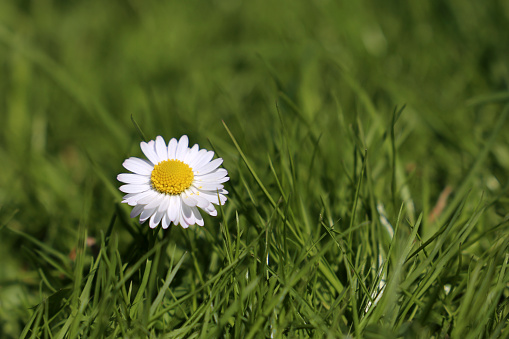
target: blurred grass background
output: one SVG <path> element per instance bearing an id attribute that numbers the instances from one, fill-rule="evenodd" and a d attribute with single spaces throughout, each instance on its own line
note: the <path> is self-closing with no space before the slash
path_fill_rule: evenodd
<path id="1" fill-rule="evenodd" d="M 0 331 L 7 337 L 17 337 L 30 317 L 30 308 L 41 302 L 41 280 L 39 267 L 29 262 L 31 245 L 26 238 L 5 228 L 23 231 L 62 253 L 71 253 L 76 246 L 80 221 L 85 223 L 89 235 L 95 237 L 106 230 L 121 195 L 108 188 L 101 175 L 117 187 L 116 175 L 122 171 L 121 162 L 128 156 L 139 156 L 139 137 L 131 121 L 132 116 L 150 140 L 161 134 L 167 139 L 185 134 L 202 147 L 213 145 L 230 172 L 232 186 L 249 180 L 222 122 L 227 124 L 265 183 L 275 186 L 266 158 L 281 159 L 287 151 L 296 161 L 307 160 L 297 176 L 310 178 L 306 203 L 313 218 L 319 218 L 321 197 L 327 201 L 331 220 L 338 220 L 350 209 L 348 169 L 355 168 L 355 149 L 368 148 L 372 186 L 394 220 L 401 202 L 391 205 L 391 153 L 384 145 L 394 111 L 406 105 L 397 122 L 398 175 L 398 199 L 409 202 L 407 219 L 423 213 L 422 238 L 430 236 L 439 227 L 426 220 L 445 187 L 460 188 L 495 126 L 503 105 L 509 99 L 509 1 L 475 1 L 311 1 L 102 1 L 10 0 L 0 2 L 0 236 Z M 491 227 L 508 214 L 509 138 L 507 121 L 478 172 L 468 184 L 474 206 L 483 194 L 487 200 L 503 194 L 483 217 Z M 244 205 L 235 200 L 249 195 L 239 186 L 225 212 L 229 216 Z M 473 251 L 480 255 L 498 236 L 493 232 L 482 237 Z M 320 146 L 315 167 L 309 166 L 317 139 Z M 128 232 L 118 229 L 121 239 L 131 239 Z M 180 231 L 174 231 L 175 241 L 178 245 Z"/>

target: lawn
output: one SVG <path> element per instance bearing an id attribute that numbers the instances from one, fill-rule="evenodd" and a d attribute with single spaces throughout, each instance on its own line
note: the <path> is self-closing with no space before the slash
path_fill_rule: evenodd
<path id="1" fill-rule="evenodd" d="M 503 0 L 406 2 L 402 1 L 267 1 L 169 1 L 141 0 L 120 1 L 6 0 L 0 4 L 0 338 L 509 338 L 509 2 Z M 167 141 L 184 136 L 221 158 L 231 180 L 225 183 L 228 199 L 214 217 L 203 212 L 204 226 L 154 228 L 130 216 L 132 208 L 123 202 L 117 175 L 128 171 L 121 166 L 128 157 L 145 158 L 139 143 L 161 136 Z"/>

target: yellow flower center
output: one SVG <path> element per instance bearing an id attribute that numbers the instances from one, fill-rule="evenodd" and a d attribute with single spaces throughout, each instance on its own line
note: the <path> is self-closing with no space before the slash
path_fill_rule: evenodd
<path id="1" fill-rule="evenodd" d="M 151 175 L 151 181 L 152 185 L 158 192 L 166 194 L 178 195 L 191 186 L 194 176 L 192 169 L 185 163 L 179 160 L 165 160 L 155 165 Z"/>

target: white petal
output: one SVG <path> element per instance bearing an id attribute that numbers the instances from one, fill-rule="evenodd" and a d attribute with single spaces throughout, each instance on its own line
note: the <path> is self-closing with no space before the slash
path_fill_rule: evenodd
<path id="1" fill-rule="evenodd" d="M 191 160 L 190 158 L 188 165 L 191 167 L 195 165 L 197 163 L 206 155 L 208 151 L 204 149 L 202 149 L 198 151 L 198 153 L 193 156 Z"/>
<path id="2" fill-rule="evenodd" d="M 170 215 L 171 211 L 171 199 L 170 202 L 170 207 L 166 210 L 166 214 L 168 222 L 169 225 L 173 220 L 172 221 L 172 216 Z"/>
<path id="3" fill-rule="evenodd" d="M 168 150 L 164 140 L 161 136 L 159 136 L 156 138 L 155 145 L 155 150 L 157 155 L 159 159 L 159 161 L 163 161 L 168 160 Z"/>
<path id="4" fill-rule="evenodd" d="M 162 218 L 165 213 L 166 212 L 162 212 L 156 211 L 158 212 L 154 213 L 150 219 L 149 225 L 152 229 L 156 227 L 160 223 Z"/>
<path id="5" fill-rule="evenodd" d="M 124 203 L 128 201 L 130 199 L 131 199 L 139 194 L 140 193 L 127 193 L 129 194 L 125 194 L 123 197 L 122 203 Z"/>
<path id="6" fill-rule="evenodd" d="M 117 180 L 124 183 L 131 184 L 149 184 L 150 182 L 150 176 L 144 175 L 132 174 L 126 173 L 122 173 L 117 176 Z"/>
<path id="7" fill-rule="evenodd" d="M 188 137 L 185 135 L 183 135 L 179 140 L 176 152 L 176 156 L 175 158 L 179 160 L 183 160 L 185 156 L 188 151 Z"/>
<path id="8" fill-rule="evenodd" d="M 212 194 L 211 192 L 202 192 L 195 188 L 196 187 L 191 186 L 188 190 L 184 191 L 198 201 L 198 205 L 197 206 L 203 209 L 204 209 L 210 204 L 213 202 L 217 204 L 218 199 L 217 198 L 217 193 Z"/>
<path id="9" fill-rule="evenodd" d="M 132 206 L 133 206 L 137 205 L 138 201 L 139 200 L 149 195 L 153 191 L 149 190 L 141 193 L 131 193 L 124 196 L 122 202 L 125 202 Z"/>
<path id="10" fill-rule="evenodd" d="M 171 222 L 171 221 L 168 216 L 168 215 L 165 210 L 165 212 L 162 218 L 161 224 L 163 229 L 167 229 Z"/>
<path id="11" fill-rule="evenodd" d="M 122 202 L 122 203 L 126 203 L 131 206 L 137 206 L 135 198 L 139 195 L 144 193 L 130 193 L 125 195 L 124 196 Z"/>
<path id="12" fill-rule="evenodd" d="M 230 178 L 226 176 L 227 177 L 225 177 L 221 179 L 217 179 L 216 182 L 221 183 L 223 183 L 229 181 Z"/>
<path id="13" fill-rule="evenodd" d="M 158 211 L 166 211 L 168 209 L 170 202 L 170 196 L 168 195 L 164 195 L 161 204 L 159 206 Z"/>
<path id="14" fill-rule="evenodd" d="M 171 196 L 170 199 L 170 204 L 168 209 L 169 211 L 168 215 L 170 219 L 170 220 L 174 222 L 174 224 L 178 224 L 178 217 L 180 213 L 181 205 L 181 198 L 178 196 Z"/>
<path id="15" fill-rule="evenodd" d="M 182 206 L 180 223 L 183 228 L 186 228 L 191 225 L 195 224 L 195 219 L 191 209 L 192 208 L 184 204 Z"/>
<path id="16" fill-rule="evenodd" d="M 131 218 L 134 218 L 140 214 L 143 210 L 143 206 L 142 205 L 138 205 L 134 207 L 131 212 L 130 215 Z"/>
<path id="17" fill-rule="evenodd" d="M 224 205 L 227 200 L 227 197 L 222 194 L 219 194 L 220 202 L 221 205 Z"/>
<path id="18" fill-rule="evenodd" d="M 181 212 L 182 211 L 178 210 L 178 214 L 175 216 L 175 220 L 173 221 L 174 225 L 178 225 L 180 221 L 181 216 L 180 218 L 180 216 Z"/>
<path id="19" fill-rule="evenodd" d="M 181 197 L 184 204 L 188 206 L 197 206 L 198 202 L 194 197 L 190 196 L 185 193 L 183 193 Z"/>
<path id="20" fill-rule="evenodd" d="M 199 194 L 192 194 L 192 198 L 194 198 L 197 202 L 197 206 L 203 209 L 209 205 L 210 203 L 210 201 L 203 197 Z"/>
<path id="21" fill-rule="evenodd" d="M 147 205 L 159 196 L 159 193 L 153 190 L 150 190 L 148 194 L 147 192 L 147 195 L 140 198 L 137 202 L 138 204 Z"/>
<path id="22" fill-rule="evenodd" d="M 189 166 L 194 169 L 197 168 L 201 167 L 207 163 L 212 159 L 214 155 L 214 151 L 206 151 L 205 149 L 201 149 L 193 161 L 189 163 Z"/>
<path id="23" fill-rule="evenodd" d="M 211 192 L 203 191 L 201 193 L 200 191 L 200 196 L 207 199 L 210 202 L 217 205 L 220 203 L 222 205 L 224 204 L 227 199 L 223 194 L 215 192 Z M 219 195 L 219 203 L 218 201 L 218 194 Z"/>
<path id="24" fill-rule="evenodd" d="M 212 183 L 217 184 L 221 184 L 226 182 L 229 181 L 230 178 L 229 177 L 225 177 L 221 179 L 211 180 L 210 181 L 206 180 L 197 180 L 195 176 L 195 180 L 193 181 L 193 185 L 194 185 L 198 186 L 203 183 L 206 184 L 210 184 Z"/>
<path id="25" fill-rule="evenodd" d="M 169 141 L 168 146 L 168 159 L 175 159 L 176 157 L 176 151 L 178 143 L 176 139 L 174 138 L 173 138 Z"/>
<path id="26" fill-rule="evenodd" d="M 222 189 L 218 189 L 213 191 L 203 190 L 198 190 L 198 192 L 209 194 L 217 195 L 218 193 L 223 195 L 228 194 L 228 191 L 223 188 Z"/>
<path id="27" fill-rule="evenodd" d="M 143 159 L 141 159 L 134 157 L 130 157 L 130 158 L 125 160 L 123 163 L 123 167 L 132 172 L 137 174 L 144 175 L 150 175 L 153 169 L 153 165 L 148 161 Z"/>
<path id="28" fill-rule="evenodd" d="M 151 161 L 153 165 L 155 165 L 160 162 L 158 156 L 155 151 L 155 142 L 152 140 L 147 143 L 146 142 L 142 142 L 140 143 L 140 147 L 143 152 L 147 158 Z"/>
<path id="29" fill-rule="evenodd" d="M 204 221 L 197 207 L 191 207 L 191 209 L 194 215 L 196 223 L 197 224 L 200 226 L 204 226 Z"/>
<path id="30" fill-rule="evenodd" d="M 156 210 L 154 209 L 147 209 L 145 208 L 141 214 L 140 217 L 140 223 L 143 223 L 154 214 Z"/>
<path id="31" fill-rule="evenodd" d="M 219 168 L 207 174 L 197 175 L 195 177 L 195 181 L 214 181 L 219 180 L 225 177 L 228 173 L 226 169 L 222 168 Z"/>
<path id="32" fill-rule="evenodd" d="M 219 166 L 220 166 L 223 161 L 223 159 L 221 158 L 217 158 L 206 164 L 200 167 L 197 167 L 193 169 L 197 176 L 198 175 L 203 175 L 213 171 L 214 170 Z"/>
<path id="33" fill-rule="evenodd" d="M 187 208 L 184 210 L 182 210 L 186 213 L 184 213 L 184 217 L 186 221 L 189 225 L 193 225 L 196 224 L 196 218 L 193 212 L 193 207 L 188 207 L 188 211 Z"/>
<path id="34" fill-rule="evenodd" d="M 120 186 L 119 190 L 125 193 L 139 193 L 144 192 L 150 189 L 150 185 L 146 184 L 128 184 Z"/>
<path id="35" fill-rule="evenodd" d="M 201 191 L 215 191 L 223 189 L 224 186 L 222 184 L 214 183 L 210 183 L 202 182 L 200 183 L 193 183 L 193 186 L 200 190 Z"/>
<path id="36" fill-rule="evenodd" d="M 205 208 L 204 211 L 208 213 L 209 215 L 213 216 L 217 216 L 217 212 L 215 208 L 211 203 L 210 205 Z"/>
<path id="37" fill-rule="evenodd" d="M 183 161 L 187 164 L 194 160 L 197 155 L 199 151 L 199 147 L 196 143 L 187 153 Z"/>
<path id="38" fill-rule="evenodd" d="M 164 201 L 165 195 L 161 194 L 158 194 L 150 203 L 145 206 L 145 209 L 158 209 L 159 207 L 162 203 Z"/>

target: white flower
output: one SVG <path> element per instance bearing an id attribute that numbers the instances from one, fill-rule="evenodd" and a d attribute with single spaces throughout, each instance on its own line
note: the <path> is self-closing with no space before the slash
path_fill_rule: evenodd
<path id="1" fill-rule="evenodd" d="M 203 226 L 204 222 L 198 207 L 199 207 L 211 216 L 216 216 L 217 212 L 213 204 L 224 204 L 227 199 L 225 195 L 229 193 L 223 188 L 223 183 L 229 180 L 227 170 L 219 167 L 223 161 L 220 157 L 213 160 L 214 152 L 199 148 L 197 144 L 190 148 L 188 146 L 188 138 L 185 134 L 179 141 L 172 137 L 167 146 L 162 136 L 158 136 L 155 141 L 141 142 L 140 146 L 148 160 L 132 157 L 124 161 L 123 166 L 135 174 L 129 173 L 118 174 L 117 179 L 126 184 L 119 188 L 125 195 L 122 202 L 134 207 L 131 213 L 132 219 L 140 214 L 140 224 L 150 219 L 149 224 L 151 228 L 155 228 L 160 222 L 165 230 L 173 222 L 175 226 L 179 224 L 184 228 L 196 224 Z"/>

